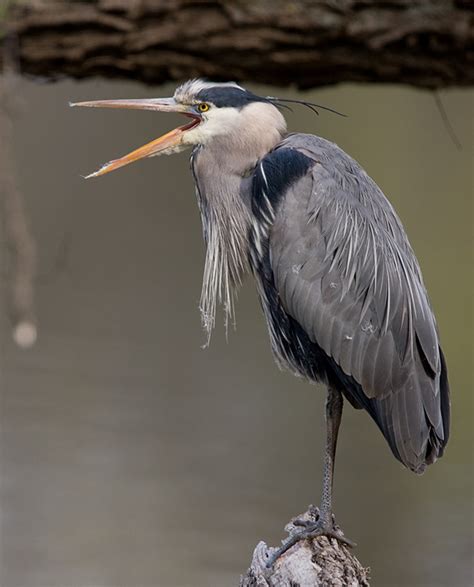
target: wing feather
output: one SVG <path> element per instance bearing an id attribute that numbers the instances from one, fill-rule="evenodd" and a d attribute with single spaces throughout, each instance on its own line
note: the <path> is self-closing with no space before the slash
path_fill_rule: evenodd
<path id="1" fill-rule="evenodd" d="M 277 211 L 270 236 L 271 263 L 276 287 L 285 311 L 298 322 L 313 343 L 317 344 L 354 382 L 354 386 L 341 389 L 353 404 L 367 409 L 382 430 L 396 457 L 415 471 L 420 471 L 440 453 L 447 440 L 449 411 L 448 386 L 439 344 L 436 322 L 430 306 L 417 261 L 395 212 L 378 187 L 352 159 L 332 143 L 310 135 L 291 135 L 281 146 L 300 150 L 315 161 L 308 174 L 288 189 Z"/>

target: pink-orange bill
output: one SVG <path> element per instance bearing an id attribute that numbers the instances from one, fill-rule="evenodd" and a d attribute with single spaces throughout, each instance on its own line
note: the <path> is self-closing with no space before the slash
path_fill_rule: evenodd
<path id="1" fill-rule="evenodd" d="M 192 117 L 192 122 L 177 128 L 117 159 L 111 161 L 105 164 L 98 170 L 86 176 L 85 179 L 101 176 L 113 171 L 140 159 L 158 155 L 163 152 L 179 148 L 182 143 L 184 133 L 200 123 L 200 118 L 188 113 L 188 107 L 178 103 L 172 98 L 164 98 L 162 99 L 126 100 L 105 100 L 71 103 L 70 106 L 140 109 L 157 111 L 181 113 Z"/>

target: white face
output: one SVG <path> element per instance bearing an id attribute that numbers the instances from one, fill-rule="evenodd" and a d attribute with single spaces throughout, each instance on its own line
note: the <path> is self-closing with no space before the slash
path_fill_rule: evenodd
<path id="1" fill-rule="evenodd" d="M 199 97 L 203 91 L 219 88 L 246 91 L 242 87 L 233 82 L 223 83 L 213 83 L 198 79 L 189 81 L 178 87 L 174 95 L 176 102 L 188 108 L 191 113 L 195 112 L 201 121 L 198 125 L 187 131 L 183 137 L 183 145 L 208 144 L 213 138 L 225 136 L 241 144 L 255 139 L 258 133 L 270 133 L 274 130 L 281 133 L 286 132 L 286 124 L 281 114 L 273 105 L 263 102 L 250 102 L 242 107 L 222 106 L 218 107 L 212 101 L 200 102 Z"/>
<path id="2" fill-rule="evenodd" d="M 218 108 L 210 103 L 206 103 L 210 108 L 205 112 L 199 112 L 202 122 L 194 128 L 186 132 L 183 138 L 183 144 L 192 145 L 200 144 L 204 145 L 217 136 L 230 135 L 238 131 L 242 123 L 242 110 L 232 107 L 222 107 Z"/>
<path id="3" fill-rule="evenodd" d="M 174 94 L 174 98 L 176 102 L 185 106 L 196 113 L 196 115 L 200 117 L 201 121 L 198 126 L 186 132 L 183 138 L 183 144 L 192 145 L 208 143 L 211 138 L 235 132 L 238 127 L 241 113 L 240 109 L 232 107 L 217 107 L 211 102 L 200 102 L 197 98 L 200 92 L 206 90 L 217 87 L 226 88 L 236 88 L 245 91 L 242 87 L 233 82 L 221 83 L 208 82 L 201 79 L 194 79 L 186 82 L 177 88 Z M 204 111 L 203 106 L 209 109 Z"/>
<path id="4" fill-rule="evenodd" d="M 231 169 L 237 173 L 254 165 L 278 143 L 286 133 L 286 123 L 284 118 L 277 108 L 270 104 L 263 102 L 252 102 L 241 108 L 229 107 L 215 107 L 209 103 L 209 110 L 202 114 L 202 121 L 196 126 L 185 133 L 183 137 L 183 145 L 202 145 L 212 150 L 215 157 L 222 161 L 220 154 L 231 151 L 233 156 L 228 160 Z"/>

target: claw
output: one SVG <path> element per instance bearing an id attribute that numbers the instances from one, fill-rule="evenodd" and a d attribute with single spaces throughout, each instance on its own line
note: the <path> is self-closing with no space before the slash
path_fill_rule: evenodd
<path id="1" fill-rule="evenodd" d="M 267 568 L 271 568 L 278 558 L 286 552 L 293 546 L 302 540 L 311 539 L 321 536 L 326 536 L 329 538 L 333 538 L 351 548 L 356 546 L 356 543 L 345 537 L 341 529 L 335 523 L 334 515 L 332 516 L 333 526 L 328 528 L 323 522 L 319 516 L 319 510 L 315 508 L 309 511 L 316 521 L 300 519 L 296 519 L 292 521 L 293 526 L 303 528 L 294 532 L 283 542 L 282 546 L 275 550 L 269 558 L 266 564 Z"/>
<path id="2" fill-rule="evenodd" d="M 309 520 L 305 520 L 295 519 L 297 520 L 293 520 L 292 524 L 295 526 L 302 527 L 306 527 L 310 526 L 314 524 L 315 523 Z"/>

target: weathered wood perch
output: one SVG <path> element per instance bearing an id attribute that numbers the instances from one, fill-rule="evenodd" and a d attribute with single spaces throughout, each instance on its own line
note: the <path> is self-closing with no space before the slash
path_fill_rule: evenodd
<path id="1" fill-rule="evenodd" d="M 347 81 L 404 83 L 427 88 L 471 85 L 474 81 L 474 20 L 473 3 L 469 0 L 298 0 L 95 0 L 71 2 L 67 0 L 12 0 L 7 25 L 18 37 L 21 72 L 51 79 L 63 76 L 80 78 L 95 75 L 141 80 L 150 84 L 205 75 L 213 79 L 235 79 L 306 88 Z M 0 70 L 3 61 L 0 50 Z"/>
<path id="2" fill-rule="evenodd" d="M 261 542 L 255 548 L 251 565 L 245 576 L 241 576 L 240 587 L 369 587 L 369 574 L 368 569 L 364 568 L 352 553 L 351 549 L 341 544 L 337 540 L 320 537 L 314 539 L 300 541 L 277 560 L 271 569 L 267 569 L 268 558 L 275 549 Z M 285 528 L 290 536 L 298 529 L 292 522 L 298 519 L 315 521 L 314 509 L 311 505 L 306 513 L 293 519 Z"/>

